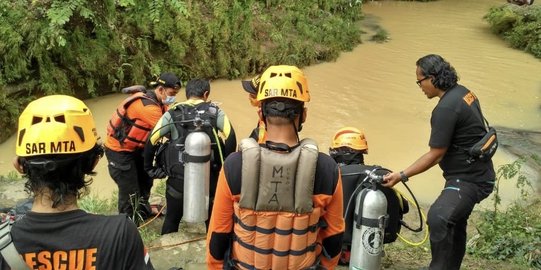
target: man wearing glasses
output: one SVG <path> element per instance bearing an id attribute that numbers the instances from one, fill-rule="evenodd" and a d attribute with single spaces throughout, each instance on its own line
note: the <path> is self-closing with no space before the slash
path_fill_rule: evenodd
<path id="1" fill-rule="evenodd" d="M 431 123 L 430 150 L 403 171 L 396 171 L 385 176 L 383 186 L 392 187 L 400 181 L 406 182 L 408 178 L 423 172 L 437 164 L 442 168 L 445 181 L 445 186 L 442 192 L 432 205 L 428 213 L 427 222 L 430 228 L 430 237 L 432 258 L 429 269 L 459 269 L 465 253 L 467 221 L 475 205 L 487 197 L 492 192 L 494 185 L 495 173 L 491 159 L 485 161 L 478 159 L 473 160 L 465 150 L 479 141 L 486 132 L 480 108 L 480 104 L 476 96 L 463 86 L 458 84 L 458 76 L 454 68 L 444 59 L 438 55 L 431 54 L 420 58 L 416 63 L 417 67 L 416 71 L 417 83 L 426 96 L 431 99 L 437 96 L 440 100 L 432 112 Z"/>

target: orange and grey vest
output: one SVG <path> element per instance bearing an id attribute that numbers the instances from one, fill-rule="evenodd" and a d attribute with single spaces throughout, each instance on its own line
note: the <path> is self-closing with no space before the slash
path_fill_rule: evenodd
<path id="1" fill-rule="evenodd" d="M 319 229 L 319 223 L 323 209 L 313 207 L 313 197 L 315 174 L 318 157 L 318 149 L 316 144 L 313 140 L 307 139 L 302 140 L 299 146 L 289 153 L 279 153 L 260 147 L 255 140 L 249 138 L 241 141 L 240 147 L 242 151 L 242 168 L 240 200 L 234 204 L 234 238 L 231 251 L 231 261 L 238 267 L 242 269 L 303 269 L 314 265 L 321 250 L 317 237 Z"/>
<path id="2" fill-rule="evenodd" d="M 134 101 L 141 99 L 145 99 L 161 107 L 155 100 L 141 92 L 137 92 L 124 100 L 117 108 L 115 112 L 112 116 L 107 127 L 107 135 L 114 138 L 125 148 L 132 149 L 143 148 L 150 133 L 153 127 L 145 122 L 137 118 L 129 118 L 127 114 L 127 109 Z"/>

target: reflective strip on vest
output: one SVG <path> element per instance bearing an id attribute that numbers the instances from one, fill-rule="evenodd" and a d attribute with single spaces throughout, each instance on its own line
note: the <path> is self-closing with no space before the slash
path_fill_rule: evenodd
<path id="1" fill-rule="evenodd" d="M 231 255 L 233 260 L 238 262 L 237 267 L 261 269 L 303 269 L 314 265 L 318 256 L 321 252 L 321 247 L 317 241 L 317 237 L 319 230 L 318 224 L 321 214 L 321 208 L 313 208 L 312 213 L 299 214 L 284 212 L 258 212 L 248 209 L 242 209 L 238 203 L 234 203 L 234 210 L 235 216 L 234 233 L 235 233 Z"/>
<path id="2" fill-rule="evenodd" d="M 318 149 L 316 144 L 313 140 L 305 139 L 291 153 L 279 153 L 260 147 L 254 139 L 250 138 L 241 141 L 240 147 L 242 151 L 242 176 L 240 201 L 234 204 L 235 221 L 234 228 L 235 237 L 233 243 L 231 256 L 237 267 L 249 269 L 300 269 L 313 266 L 321 250 L 317 237 L 319 230 L 318 223 L 322 214 L 322 209 L 313 207 L 313 192 L 318 155 Z"/>

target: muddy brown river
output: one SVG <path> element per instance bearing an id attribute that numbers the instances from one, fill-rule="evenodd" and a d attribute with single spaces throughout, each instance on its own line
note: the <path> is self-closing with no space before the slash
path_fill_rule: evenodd
<path id="1" fill-rule="evenodd" d="M 428 100 L 415 83 L 415 60 L 429 53 L 440 54 L 454 66 L 459 74 L 461 83 L 476 93 L 481 102 L 484 115 L 492 125 L 515 129 L 541 131 L 541 61 L 528 54 L 511 48 L 497 36 L 491 33 L 488 24 L 482 18 L 491 6 L 503 4 L 505 0 L 441 0 L 433 2 L 374 1 L 366 3 L 363 8 L 366 18 L 362 27 L 370 33 L 370 25 L 377 24 L 389 32 L 390 40 L 382 44 L 366 41 L 350 52 L 342 53 L 337 61 L 303 68 L 307 76 L 312 98 L 308 105 L 308 118 L 300 137 L 310 137 L 319 142 L 320 150 L 327 152 L 331 138 L 336 130 L 344 126 L 354 126 L 364 131 L 368 139 L 369 153 L 364 159 L 369 164 L 377 164 L 396 170 L 404 169 L 428 150 L 428 141 L 430 130 L 430 114 L 438 99 Z M 240 80 L 218 80 L 212 82 L 211 99 L 220 103 L 232 121 L 238 137 L 246 137 L 257 122 L 256 110 L 249 105 L 247 96 L 241 87 Z M 412 178 L 409 184 L 421 203 L 431 203 L 439 193 L 444 183 L 440 168 L 436 166 L 428 171 Z M 117 105 L 125 97 L 122 93 L 86 100 L 94 114 L 100 134 L 104 136 L 107 121 Z M 94 194 L 107 198 L 116 190 L 116 185 L 108 176 L 105 157 L 100 162 L 97 168 L 98 173 L 91 187 Z M 15 136 L 0 145 L 0 174 L 6 174 L 13 170 L 10 164 L 14 154 Z M 519 192 L 509 180 L 501 184 L 504 203 L 519 197 Z M 496 166 L 512 162 L 517 158 L 501 147 L 493 160 Z M 524 174 L 533 179 L 539 177 L 534 170 L 525 167 Z M 184 91 L 180 92 L 176 100 L 184 100 Z M 482 205 L 487 206 L 490 201 L 486 200 Z"/>

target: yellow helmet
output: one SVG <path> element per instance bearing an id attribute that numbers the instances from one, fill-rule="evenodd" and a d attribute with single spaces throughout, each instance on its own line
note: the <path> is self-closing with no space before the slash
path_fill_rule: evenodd
<path id="1" fill-rule="evenodd" d="M 353 127 L 345 127 L 338 130 L 334 136 L 331 146 L 331 149 L 334 149 L 342 147 L 347 147 L 355 150 L 362 151 L 368 151 L 367 141 L 363 132 Z"/>
<path id="2" fill-rule="evenodd" d="M 257 94 L 257 100 L 261 101 L 272 98 L 286 98 L 304 102 L 310 101 L 310 96 L 306 78 L 301 70 L 295 66 L 281 65 L 277 65 L 275 66 L 270 66 L 261 76 Z"/>
<path id="3" fill-rule="evenodd" d="M 91 112 L 87 106 L 80 100 L 71 96 L 61 95 L 52 95 L 43 97 L 29 103 L 19 118 L 16 148 L 16 155 L 22 157 L 26 157 L 53 154 L 72 154 L 85 152 L 94 148 L 98 139 L 94 120 Z"/>

